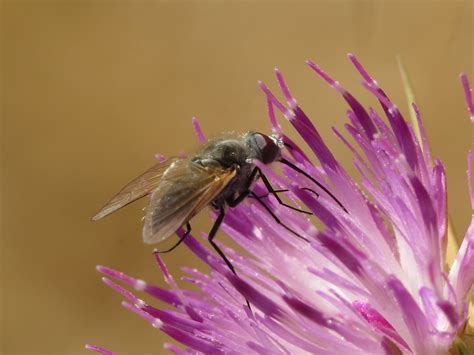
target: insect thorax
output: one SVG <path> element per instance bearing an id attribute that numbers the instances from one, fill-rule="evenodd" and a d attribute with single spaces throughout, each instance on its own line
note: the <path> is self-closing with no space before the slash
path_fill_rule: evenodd
<path id="1" fill-rule="evenodd" d="M 208 142 L 196 156 L 192 160 L 201 165 L 216 168 L 222 168 L 226 169 L 231 168 L 236 168 L 238 169 L 246 164 L 246 162 L 250 156 L 251 152 L 242 140 L 236 139 L 216 139 Z"/>

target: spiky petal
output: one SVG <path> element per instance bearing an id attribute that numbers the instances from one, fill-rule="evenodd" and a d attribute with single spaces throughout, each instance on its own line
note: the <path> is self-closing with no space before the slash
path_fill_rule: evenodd
<path id="1" fill-rule="evenodd" d="M 283 166 L 283 176 L 256 162 L 276 187 L 291 190 L 285 194 L 294 204 L 302 204 L 320 220 L 324 227 L 321 231 L 305 215 L 280 206 L 272 195 L 264 200 L 286 225 L 310 241 L 299 239 L 272 219 L 262 206 L 249 199 L 227 214 L 221 230 L 249 253 L 249 257 L 219 243 L 238 271 L 238 276 L 233 275 L 218 257 L 206 247 L 204 234 L 202 241 L 191 236 L 184 242 L 192 252 L 211 267 L 210 275 L 184 267 L 185 280 L 197 286 L 200 291 L 183 290 L 174 281 L 159 256 L 155 255 L 169 288 L 165 290 L 106 267 L 97 267 L 106 277 L 103 281 L 127 299 L 123 305 L 185 346 L 181 348 L 168 344 L 164 347 L 177 354 L 194 353 L 295 354 L 306 353 L 329 354 L 343 353 L 358 354 L 445 354 L 463 330 L 468 316 L 468 302 L 474 278 L 474 229 L 471 225 L 449 274 L 445 274 L 447 221 L 447 196 L 445 170 L 440 160 L 432 160 L 418 109 L 414 104 L 420 140 L 392 101 L 351 53 L 349 58 L 363 79 L 363 86 L 378 99 L 388 125 L 374 108 L 366 108 L 340 84 L 313 62 L 308 62 L 309 67 L 341 95 L 348 105 L 346 131 L 351 140 L 335 129 L 335 133 L 347 147 L 360 174 L 358 182 L 351 177 L 326 145 L 321 135 L 293 96 L 280 71 L 276 69 L 276 77 L 284 98 L 282 103 L 262 82 L 273 132 L 279 134 L 290 148 L 283 157 L 309 174 L 333 193 L 337 201 L 303 175 Z M 315 166 L 303 151 L 284 133 L 277 119 L 277 111 L 290 122 L 321 163 Z M 173 310 L 162 310 L 146 303 L 114 281 L 147 293 L 172 306 Z M 474 104 L 466 76 L 461 76 L 469 111 L 474 122 Z M 259 195 L 266 195 L 265 187 L 258 182 L 253 189 Z M 199 124 L 193 120 L 198 138 L 204 140 Z M 471 153 L 467 178 L 471 181 Z M 246 305 L 246 299 L 252 305 L 250 310 Z"/>

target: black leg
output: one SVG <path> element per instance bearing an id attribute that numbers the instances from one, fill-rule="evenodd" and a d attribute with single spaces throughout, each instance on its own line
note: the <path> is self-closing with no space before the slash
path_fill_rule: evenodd
<path id="1" fill-rule="evenodd" d="M 191 226 L 189 222 L 186 225 L 187 230 L 184 235 L 180 238 L 178 242 L 170 248 L 162 251 L 158 251 L 158 249 L 156 252 L 161 254 L 162 253 L 167 253 L 172 251 L 173 250 L 183 242 L 190 233 L 191 231 Z"/>
<path id="2" fill-rule="evenodd" d="M 269 193 L 270 193 L 275 197 L 279 204 L 295 211 L 300 212 L 306 214 L 312 215 L 312 213 L 308 211 L 302 210 L 287 204 L 281 200 L 282 199 L 278 196 L 277 192 L 281 192 L 278 190 L 274 190 L 273 187 L 265 175 L 259 170 L 259 174 L 261 178 Z M 287 191 L 289 190 L 284 190 Z"/>
<path id="3" fill-rule="evenodd" d="M 273 218 L 275 221 L 287 230 L 299 238 L 304 240 L 304 241 L 308 242 L 310 241 L 306 238 L 302 236 L 281 222 L 281 221 L 267 205 L 255 194 L 255 193 L 251 192 L 250 193 L 266 210 Z"/>
<path id="4" fill-rule="evenodd" d="M 311 192 L 317 197 L 321 196 L 317 192 L 309 188 L 305 188 L 307 187 L 301 189 L 304 190 Z M 275 193 L 288 192 L 291 190 L 287 189 L 279 189 L 277 190 L 273 190 L 271 193 Z M 267 192 L 267 193 L 263 195 L 259 195 L 258 197 L 260 198 L 264 198 L 269 196 L 270 195 L 270 192 Z M 254 198 L 254 196 L 249 196 L 249 198 Z"/>
<path id="5" fill-rule="evenodd" d="M 231 208 L 236 207 L 240 203 L 248 196 L 251 198 L 262 198 L 266 197 L 272 193 L 280 204 L 295 211 L 307 214 L 312 215 L 312 213 L 307 211 L 302 210 L 287 204 L 283 202 L 277 194 L 283 192 L 287 192 L 291 190 L 285 189 L 281 189 L 275 190 L 264 174 L 258 168 L 254 168 L 248 179 L 247 184 L 245 187 L 246 188 L 236 199 L 230 198 L 225 201 Z M 269 193 L 263 196 L 258 196 L 253 193 L 250 197 L 250 187 L 255 178 L 258 172 L 260 178 L 261 177 Z M 319 197 L 318 193 L 308 188 L 302 188 L 312 192 Z"/>
<path id="6" fill-rule="evenodd" d="M 220 207 L 220 213 L 217 218 L 212 228 L 208 235 L 208 240 L 209 242 L 215 250 L 221 257 L 232 272 L 235 275 L 237 275 L 235 269 L 224 253 L 213 240 L 225 216 L 225 211 L 223 207 Z M 251 310 L 251 307 L 249 302 L 246 298 L 247 307 Z"/>
<path id="7" fill-rule="evenodd" d="M 244 188 L 244 190 L 236 199 L 230 198 L 226 200 L 226 204 L 233 208 L 234 207 L 235 207 L 240 203 L 249 195 L 250 191 L 250 187 L 256 176 L 259 171 L 259 169 L 258 168 L 254 168 L 249 177 Z"/>
<path id="8" fill-rule="evenodd" d="M 305 188 L 307 187 L 301 189 L 311 192 L 317 196 L 315 197 L 317 197 L 321 196 L 315 191 L 309 188 Z"/>
<path id="9" fill-rule="evenodd" d="M 226 199 L 226 204 L 230 207 L 232 208 L 237 206 L 239 204 L 249 195 L 250 191 L 248 189 L 244 191 L 236 198 L 235 199 L 231 198 Z"/>
<path id="10" fill-rule="evenodd" d="M 217 218 L 211 230 L 208 235 L 208 240 L 209 242 L 215 250 L 221 257 L 227 265 L 232 272 L 236 275 L 237 275 L 233 266 L 229 260 L 227 258 L 224 253 L 217 245 L 213 240 L 225 216 L 225 211 L 221 206 L 220 211 L 220 213 Z"/>
<path id="11" fill-rule="evenodd" d="M 300 173 L 309 179 L 313 182 L 329 195 L 346 213 L 348 213 L 347 209 L 344 206 L 331 192 L 315 179 L 312 177 L 307 173 L 292 163 L 287 160 L 281 157 L 280 162 L 288 166 L 299 173 Z"/>
<path id="12" fill-rule="evenodd" d="M 277 193 L 288 192 L 291 190 L 287 189 L 279 189 L 277 190 L 273 190 L 271 193 Z M 268 197 L 270 195 L 270 192 L 267 192 L 267 193 L 263 195 L 259 195 L 258 197 L 263 198 Z M 250 198 L 253 198 L 253 196 L 250 196 Z"/>

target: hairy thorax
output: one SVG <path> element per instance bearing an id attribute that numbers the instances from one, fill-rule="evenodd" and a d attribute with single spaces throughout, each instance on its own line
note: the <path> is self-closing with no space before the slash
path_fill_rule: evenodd
<path id="1" fill-rule="evenodd" d="M 199 155 L 193 158 L 193 162 L 205 167 L 217 169 L 230 169 L 236 172 L 235 176 L 219 195 L 212 202 L 213 207 L 218 208 L 223 207 L 229 199 L 234 199 L 247 190 L 247 183 L 253 167 L 251 160 L 253 157 L 252 152 L 241 139 L 233 139 L 225 138 L 216 140 L 210 141 L 207 146 L 203 149 Z"/>

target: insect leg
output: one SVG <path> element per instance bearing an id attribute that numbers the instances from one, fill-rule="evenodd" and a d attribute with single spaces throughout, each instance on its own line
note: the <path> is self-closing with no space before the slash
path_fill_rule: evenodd
<path id="1" fill-rule="evenodd" d="M 172 251 L 173 250 L 183 242 L 190 233 L 191 231 L 191 226 L 189 222 L 186 225 L 186 231 L 176 244 L 171 247 L 171 248 L 161 251 L 158 250 L 155 252 L 160 253 L 167 253 Z"/>
<path id="2" fill-rule="evenodd" d="M 225 211 L 223 207 L 220 207 L 220 213 L 215 222 L 208 235 L 208 240 L 209 242 L 215 250 L 221 257 L 232 272 L 234 275 L 238 275 L 237 274 L 232 264 L 225 255 L 224 253 L 213 240 L 225 216 Z M 251 307 L 249 302 L 246 298 L 247 307 L 251 310 Z"/>
<path id="3" fill-rule="evenodd" d="M 287 189 L 280 189 L 274 190 L 274 188 L 271 192 L 270 190 L 270 193 L 277 193 L 288 192 L 291 190 Z M 268 196 L 268 195 L 269 194 L 265 195 Z"/>
<path id="4" fill-rule="evenodd" d="M 250 191 L 250 187 L 256 176 L 259 171 L 259 169 L 258 168 L 254 168 L 249 176 L 249 177 L 244 188 L 245 188 L 243 192 L 237 197 L 235 199 L 231 198 L 227 199 L 226 202 L 230 207 L 234 207 L 238 205 L 240 203 L 249 195 Z"/>
<path id="5" fill-rule="evenodd" d="M 287 189 L 276 189 L 278 190 L 274 190 L 263 195 L 258 196 L 261 198 L 264 198 L 268 196 L 269 196 L 270 193 L 277 193 L 288 192 L 291 190 Z M 309 188 L 304 187 L 304 188 L 301 189 L 304 190 L 311 192 L 317 197 L 321 196 L 317 192 Z M 251 198 L 253 198 L 253 196 L 248 196 Z"/>
<path id="6" fill-rule="evenodd" d="M 277 190 L 273 190 L 272 193 L 279 193 L 291 191 L 288 189 L 279 189 Z M 268 196 L 269 196 L 270 192 L 267 193 L 258 197 L 263 198 L 264 198 Z M 250 196 L 250 198 L 253 198 L 253 196 Z"/>
<path id="7" fill-rule="evenodd" d="M 250 175 L 246 184 L 245 189 L 236 199 L 230 198 L 225 201 L 231 207 L 236 207 L 240 203 L 248 196 L 252 198 L 262 198 L 267 197 L 270 193 L 274 195 L 277 200 L 281 205 L 299 212 L 307 214 L 312 215 L 312 213 L 307 211 L 302 210 L 287 204 L 283 202 L 277 194 L 283 192 L 287 192 L 291 190 L 287 189 L 281 189 L 275 190 L 271 184 L 259 168 L 255 168 Z M 252 183 L 255 179 L 257 173 L 262 179 L 269 193 L 262 196 L 257 196 L 254 192 L 249 196 L 250 192 L 250 187 Z M 313 190 L 308 188 L 302 188 L 313 193 L 319 198 L 319 194 Z"/>
<path id="8" fill-rule="evenodd" d="M 317 197 L 321 196 L 317 192 L 309 188 L 307 188 L 305 187 L 300 189 L 308 191 L 312 193 Z M 277 189 L 279 190 L 274 190 L 270 193 L 278 193 L 291 191 L 288 189 Z M 267 193 L 258 197 L 263 198 L 264 198 L 269 196 L 270 192 Z M 249 196 L 249 198 L 254 198 L 253 196 Z"/>
<path id="9" fill-rule="evenodd" d="M 254 192 L 250 192 L 250 193 L 265 209 L 272 217 L 275 221 L 287 230 L 299 238 L 305 240 L 303 241 L 309 242 L 309 240 L 301 235 L 294 231 L 283 223 L 281 221 L 267 205 L 262 201 L 260 197 L 257 196 Z"/>
<path id="10" fill-rule="evenodd" d="M 220 213 L 217 218 L 211 230 L 208 235 L 208 240 L 209 242 L 215 250 L 221 257 L 227 265 L 232 272 L 236 275 L 237 275 L 233 266 L 229 260 L 227 258 L 224 253 L 213 240 L 225 216 L 225 211 L 222 206 L 220 209 Z"/>
<path id="11" fill-rule="evenodd" d="M 300 173 L 309 179 L 313 182 L 328 194 L 347 214 L 348 213 L 347 209 L 344 206 L 331 192 L 315 179 L 312 177 L 307 173 L 289 161 L 283 158 L 282 157 L 279 161 L 284 164 L 288 166 L 299 173 Z"/>
<path id="12" fill-rule="evenodd" d="M 250 191 L 248 188 L 247 190 L 243 191 L 237 198 L 233 199 L 232 198 L 226 199 L 226 204 L 233 208 L 234 207 L 235 207 L 239 204 L 249 195 Z"/>
<path id="13" fill-rule="evenodd" d="M 281 200 L 281 199 L 276 192 L 287 191 L 289 190 L 274 190 L 273 187 L 267 178 L 262 172 L 263 171 L 259 171 L 259 174 L 261 178 L 269 193 L 270 193 L 275 197 L 279 204 L 284 206 L 290 209 L 306 214 L 312 215 L 312 213 L 304 210 L 302 210 L 287 204 Z"/>

